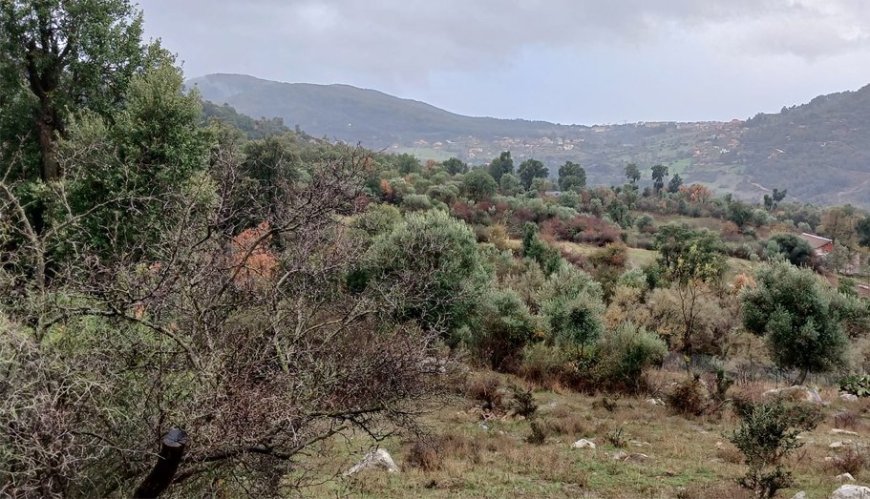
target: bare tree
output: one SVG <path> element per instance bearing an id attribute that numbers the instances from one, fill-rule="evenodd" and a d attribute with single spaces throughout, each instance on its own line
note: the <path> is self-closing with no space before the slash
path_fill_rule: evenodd
<path id="1" fill-rule="evenodd" d="M 381 292 L 349 292 L 345 279 L 362 257 L 364 235 L 342 223 L 352 212 L 370 161 L 364 152 L 349 148 L 341 158 L 311 167 L 302 180 L 275 184 L 277 205 L 262 213 L 254 203 L 239 203 L 246 197 L 239 150 L 226 145 L 213 151 L 211 175 L 198 177 L 177 192 L 154 197 L 168 214 L 161 238 L 144 248 L 131 248 L 108 259 L 96 256 L 84 245 L 68 250 L 75 256 L 56 262 L 56 278 L 44 280 L 45 258 L 52 253 L 51 234 L 32 234 L 15 211 L 22 208 L 10 185 L 0 183 L 3 200 L 0 234 L 16 234 L 15 251 L 3 264 L 3 290 L 18 298 L 3 303 L 0 363 L 0 420 L 0 494 L 29 497 L 129 494 L 157 496 L 165 492 L 221 489 L 236 494 L 277 495 L 284 476 L 303 451 L 351 429 L 378 439 L 413 424 L 418 401 L 439 391 L 445 382 L 440 362 L 432 362 L 434 333 L 422 330 L 415 322 L 400 322 Z M 237 224 L 259 213 L 268 214 L 255 228 Z M 65 218 L 69 231 L 88 215 L 79 212 Z M 63 207 L 63 188 L 53 193 Z M 134 216 L 117 223 L 137 223 Z"/>

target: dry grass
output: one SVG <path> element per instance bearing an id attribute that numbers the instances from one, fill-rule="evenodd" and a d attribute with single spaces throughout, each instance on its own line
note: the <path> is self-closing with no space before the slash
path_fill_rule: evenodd
<path id="1" fill-rule="evenodd" d="M 458 399 L 447 406 L 433 407 L 424 421 L 431 435 L 432 448 L 415 439 L 395 439 L 384 444 L 404 471 L 396 474 L 373 472 L 304 492 L 307 497 L 369 497 L 373 498 L 436 497 L 487 498 L 491 497 L 698 498 L 751 498 L 736 482 L 746 471 L 741 453 L 726 438 L 736 427 L 739 419 L 727 408 L 720 417 L 675 415 L 669 407 L 646 403 L 646 397 L 622 397 L 603 405 L 601 396 L 535 391 L 534 398 L 539 407 L 536 418 L 547 437 L 543 444 L 534 445 L 524 441 L 531 431 L 528 419 L 502 416 L 485 421 L 467 407 L 481 403 Z M 862 429 L 867 415 L 861 402 L 845 402 L 837 398 L 835 390 L 822 390 L 822 397 L 831 404 L 823 409 L 828 417 L 815 431 L 801 435 L 802 446 L 786 462 L 798 481 L 794 488 L 780 492 L 784 498 L 804 489 L 810 497 L 826 497 L 839 485 L 834 476 L 850 469 L 859 481 L 870 479 L 862 458 L 845 451 L 835 452 L 828 447 L 832 441 L 853 439 L 856 443 L 866 437 L 831 434 L 831 429 L 843 423 L 833 415 L 847 411 L 856 415 L 855 428 Z M 753 401 L 774 384 L 746 383 L 734 387 L 734 392 Z M 663 389 L 677 379 L 685 379 L 683 373 L 651 373 Z M 621 427 L 626 448 L 617 450 L 604 436 Z M 650 457 L 645 460 L 615 461 L 611 456 L 620 450 L 629 454 L 642 453 Z M 591 439 L 599 446 L 595 449 L 573 449 L 570 444 L 581 438 Z M 503 377 L 501 387 L 514 381 Z M 357 460 L 361 450 L 353 450 Z"/>

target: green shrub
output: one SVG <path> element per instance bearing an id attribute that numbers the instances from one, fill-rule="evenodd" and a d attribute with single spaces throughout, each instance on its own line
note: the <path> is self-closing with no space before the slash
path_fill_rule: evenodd
<path id="1" fill-rule="evenodd" d="M 740 413 L 742 421 L 740 427 L 728 438 L 742 453 L 749 468 L 741 483 L 744 487 L 754 490 L 757 497 L 768 498 L 774 497 L 778 490 L 791 486 L 794 482 L 791 473 L 783 468 L 782 462 L 787 455 L 802 445 L 797 438 L 802 431 L 809 431 L 815 428 L 821 419 L 821 414 L 817 409 L 800 405 L 788 405 L 780 400 L 748 406 Z"/>
<path id="2" fill-rule="evenodd" d="M 710 401 L 709 394 L 706 388 L 700 380 L 698 376 L 687 379 L 675 386 L 666 396 L 666 401 L 669 407 L 678 414 L 687 415 L 699 416 L 706 412 Z"/>
<path id="3" fill-rule="evenodd" d="M 534 330 L 534 320 L 527 306 L 513 290 L 492 290 L 485 294 L 481 300 L 478 312 L 477 326 L 469 339 L 470 346 L 479 359 L 495 370 L 508 371 L 515 371 L 519 366 L 523 349 L 533 336 Z"/>
<path id="4" fill-rule="evenodd" d="M 644 387 L 643 371 L 652 365 L 662 362 L 667 351 L 664 341 L 657 335 L 631 323 L 624 323 L 615 330 L 604 335 L 599 342 L 597 351 L 598 357 L 595 369 L 595 377 L 598 382 L 606 387 L 627 389 L 631 391 L 637 391 Z"/>
<path id="5" fill-rule="evenodd" d="M 571 367 L 569 354 L 562 349 L 558 347 L 539 342 L 526 346 L 523 351 L 523 360 L 521 368 L 521 372 L 524 377 L 534 382 L 544 384 L 559 381 L 563 376 Z"/>
<path id="6" fill-rule="evenodd" d="M 511 392 L 513 397 L 511 406 L 515 414 L 530 419 L 534 417 L 538 408 L 531 390 L 524 389 L 515 385 L 511 387 Z"/>
<path id="7" fill-rule="evenodd" d="M 361 229 L 373 237 L 390 231 L 402 221 L 402 216 L 400 211 L 393 206 L 386 204 L 373 204 L 368 207 L 366 211 L 357 217 L 353 224 L 357 228 Z"/>
<path id="8" fill-rule="evenodd" d="M 424 194 L 411 194 L 404 197 L 401 206 L 407 211 L 423 211 L 431 209 L 433 205 L 430 198 Z"/>

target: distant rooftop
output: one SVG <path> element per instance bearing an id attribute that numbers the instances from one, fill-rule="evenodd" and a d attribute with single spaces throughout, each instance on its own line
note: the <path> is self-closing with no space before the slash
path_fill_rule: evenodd
<path id="1" fill-rule="evenodd" d="M 826 238 L 816 235 L 808 233 L 802 233 L 801 238 L 807 242 L 811 247 L 811 248 L 815 250 L 833 242 L 831 239 Z"/>

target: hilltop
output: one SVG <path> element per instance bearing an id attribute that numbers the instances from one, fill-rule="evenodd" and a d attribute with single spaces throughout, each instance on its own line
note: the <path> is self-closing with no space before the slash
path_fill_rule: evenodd
<path id="1" fill-rule="evenodd" d="M 750 119 L 727 122 L 648 122 L 618 125 L 563 125 L 539 121 L 461 116 L 418 101 L 398 98 L 381 92 L 349 86 L 275 82 L 242 75 L 216 74 L 188 80 L 188 86 L 196 87 L 204 98 L 219 104 L 226 103 L 253 117 L 282 118 L 287 125 L 298 125 L 308 133 L 373 148 L 413 153 L 424 158 L 443 159 L 452 156 L 479 163 L 488 161 L 502 150 L 511 150 L 516 158 L 536 157 L 553 166 L 568 160 L 582 162 L 592 183 L 619 183 L 624 165 L 632 161 L 644 167 L 661 162 L 688 181 L 704 183 L 719 191 L 733 193 L 742 198 L 756 200 L 773 188 L 788 189 L 791 197 L 811 203 L 870 205 L 870 88 L 821 96 L 804 105 L 785 108 L 778 114 L 759 114 Z"/>

